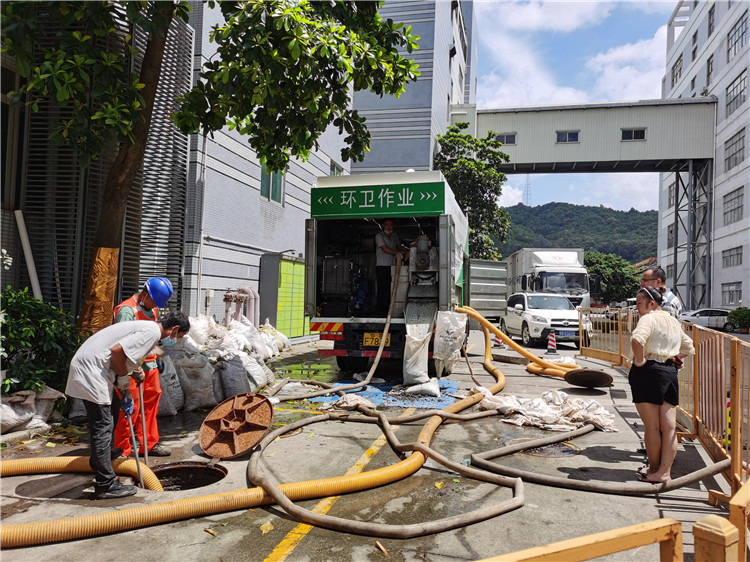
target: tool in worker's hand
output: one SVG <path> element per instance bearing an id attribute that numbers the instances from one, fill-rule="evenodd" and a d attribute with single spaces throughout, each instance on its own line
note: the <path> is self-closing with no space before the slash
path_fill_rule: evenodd
<path id="1" fill-rule="evenodd" d="M 142 488 L 145 488 L 138 456 L 138 450 L 137 443 L 131 417 L 133 410 L 133 400 L 128 390 L 126 390 L 120 393 L 120 407 L 127 420 L 130 432 L 131 440 L 131 448 L 135 455 L 135 457 L 140 484 Z"/>
<path id="2" fill-rule="evenodd" d="M 140 401 L 140 414 L 142 426 L 142 433 L 144 452 L 144 462 L 147 466 L 149 465 L 148 454 L 148 446 L 147 437 L 146 420 L 145 413 L 144 398 L 143 387 L 141 383 L 137 383 L 138 388 Z"/>

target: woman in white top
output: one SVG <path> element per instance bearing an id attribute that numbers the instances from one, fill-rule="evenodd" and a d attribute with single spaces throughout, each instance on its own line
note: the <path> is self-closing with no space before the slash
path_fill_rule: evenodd
<path id="1" fill-rule="evenodd" d="M 631 338 L 632 362 L 629 379 L 634 404 L 644 424 L 644 439 L 649 464 L 648 469 L 640 474 L 641 481 L 660 483 L 670 480 L 671 468 L 677 453 L 676 408 L 678 401 L 678 367 L 674 359 L 694 354 L 694 348 L 691 339 L 683 332 L 679 321 L 661 309 L 662 295 L 658 290 L 651 287 L 643 287 L 637 294 L 636 305 L 640 318 Z"/>

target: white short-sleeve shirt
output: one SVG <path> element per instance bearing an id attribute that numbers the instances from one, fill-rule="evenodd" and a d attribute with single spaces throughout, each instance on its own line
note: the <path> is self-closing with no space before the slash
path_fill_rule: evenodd
<path id="1" fill-rule="evenodd" d="M 110 404 L 116 373 L 110 369 L 111 348 L 120 343 L 126 356 L 128 371 L 133 370 L 149 353 L 161 338 L 161 327 L 155 321 L 137 321 L 117 323 L 101 330 L 88 338 L 78 350 L 71 361 L 65 393 L 70 396 L 99 404 Z"/>

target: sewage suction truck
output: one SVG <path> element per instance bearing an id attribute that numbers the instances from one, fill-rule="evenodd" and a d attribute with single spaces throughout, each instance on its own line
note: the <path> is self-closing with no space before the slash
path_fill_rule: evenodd
<path id="1" fill-rule="evenodd" d="M 305 314 L 311 318 L 310 330 L 319 333 L 322 340 L 333 340 L 333 349 L 319 349 L 319 355 L 335 356 L 340 369 L 358 372 L 366 370 L 369 360 L 376 355 L 387 318 L 376 306 L 376 238 L 386 219 L 391 219 L 407 257 L 396 281 L 394 265 L 391 272 L 391 283 L 398 283 L 382 358 L 404 358 L 407 332 L 415 326 L 428 326 L 429 333 L 437 311 L 450 311 L 468 301 L 468 282 L 464 284 L 464 268 L 468 269 L 468 220 L 461 211 L 447 182 L 439 171 L 366 174 L 318 178 L 311 192 L 311 218 L 306 221 L 305 264 Z"/>

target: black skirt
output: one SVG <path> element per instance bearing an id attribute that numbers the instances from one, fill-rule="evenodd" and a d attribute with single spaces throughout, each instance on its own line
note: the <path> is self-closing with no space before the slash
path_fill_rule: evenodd
<path id="1" fill-rule="evenodd" d="M 628 379 L 631 388 L 633 404 L 645 402 L 661 405 L 665 402 L 678 406 L 678 371 L 674 362 L 659 363 L 650 359 L 642 366 L 638 367 L 633 363 L 629 372 Z"/>

